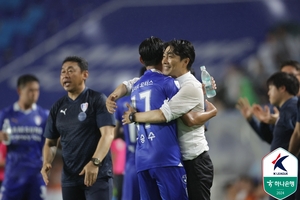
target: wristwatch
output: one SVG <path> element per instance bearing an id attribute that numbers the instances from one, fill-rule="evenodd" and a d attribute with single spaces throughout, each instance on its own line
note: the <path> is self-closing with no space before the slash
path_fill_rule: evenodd
<path id="1" fill-rule="evenodd" d="M 129 120 L 131 123 L 135 122 L 135 113 L 137 112 L 133 112 L 129 114 Z"/>
<path id="2" fill-rule="evenodd" d="M 102 166 L 102 162 L 97 158 L 92 158 L 91 160 L 95 166 L 99 167 Z"/>

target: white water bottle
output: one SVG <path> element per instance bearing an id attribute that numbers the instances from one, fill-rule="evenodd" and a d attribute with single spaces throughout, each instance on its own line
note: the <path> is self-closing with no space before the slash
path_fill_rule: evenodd
<path id="1" fill-rule="evenodd" d="M 9 119 L 7 118 L 3 120 L 5 121 L 4 122 L 2 127 L 2 131 L 6 133 L 7 134 L 7 138 L 8 138 L 5 142 L 4 140 L 2 141 L 5 145 L 9 145 L 11 141 L 11 135 L 12 131 Z"/>
<path id="2" fill-rule="evenodd" d="M 205 66 L 201 66 L 200 68 L 201 72 L 201 75 L 202 83 L 205 84 L 205 89 L 207 98 L 210 98 L 215 96 L 216 95 L 216 91 L 213 88 L 211 82 L 211 78 L 210 74 L 206 71 L 206 67 Z"/>

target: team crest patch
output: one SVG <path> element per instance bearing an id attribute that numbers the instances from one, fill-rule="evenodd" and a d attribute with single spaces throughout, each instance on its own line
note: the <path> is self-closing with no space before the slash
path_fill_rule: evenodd
<path id="1" fill-rule="evenodd" d="M 87 103 L 82 103 L 81 105 L 81 109 L 84 113 L 86 111 L 88 107 L 88 103 L 86 102 Z"/>
<path id="2" fill-rule="evenodd" d="M 41 125 L 42 122 L 42 118 L 38 115 L 34 117 L 34 121 L 37 126 Z"/>
<path id="3" fill-rule="evenodd" d="M 88 107 L 88 103 L 86 102 L 87 103 L 83 103 L 80 105 L 82 112 L 79 113 L 78 118 L 79 121 L 84 121 L 85 120 L 87 116 L 85 112 L 86 111 Z"/>

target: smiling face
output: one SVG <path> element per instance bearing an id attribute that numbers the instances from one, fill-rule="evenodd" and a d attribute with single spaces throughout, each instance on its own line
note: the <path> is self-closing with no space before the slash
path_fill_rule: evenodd
<path id="1" fill-rule="evenodd" d="M 162 65 L 163 63 L 163 73 L 166 75 L 172 76 L 172 77 L 176 78 L 184 74 L 188 71 L 187 69 L 187 65 L 189 61 L 189 58 L 185 58 L 181 60 L 180 56 L 176 55 L 173 50 L 173 47 L 169 46 L 165 49 L 163 56 Z"/>
<path id="2" fill-rule="evenodd" d="M 85 87 L 85 80 L 87 79 L 88 75 L 88 71 L 86 70 L 81 71 L 80 67 L 79 67 L 77 62 L 74 62 L 68 61 L 64 63 L 63 63 L 61 71 L 60 80 L 60 82 L 64 89 L 69 93 L 80 93 Z"/>

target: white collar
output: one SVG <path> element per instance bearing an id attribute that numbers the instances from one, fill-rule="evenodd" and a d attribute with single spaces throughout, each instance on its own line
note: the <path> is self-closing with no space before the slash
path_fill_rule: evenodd
<path id="1" fill-rule="evenodd" d="M 156 72 L 161 74 L 163 73 L 159 70 L 155 69 L 149 69 L 153 72 Z"/>
<path id="2" fill-rule="evenodd" d="M 189 70 L 188 72 L 176 78 L 176 79 L 180 84 L 180 85 L 184 82 L 189 79 L 191 74 Z"/>
<path id="3" fill-rule="evenodd" d="M 18 102 L 15 102 L 13 105 L 13 109 L 14 111 L 18 111 L 22 112 L 26 114 L 30 113 L 32 111 L 37 109 L 37 105 L 34 103 L 31 108 L 26 110 L 22 110 L 19 105 Z"/>

